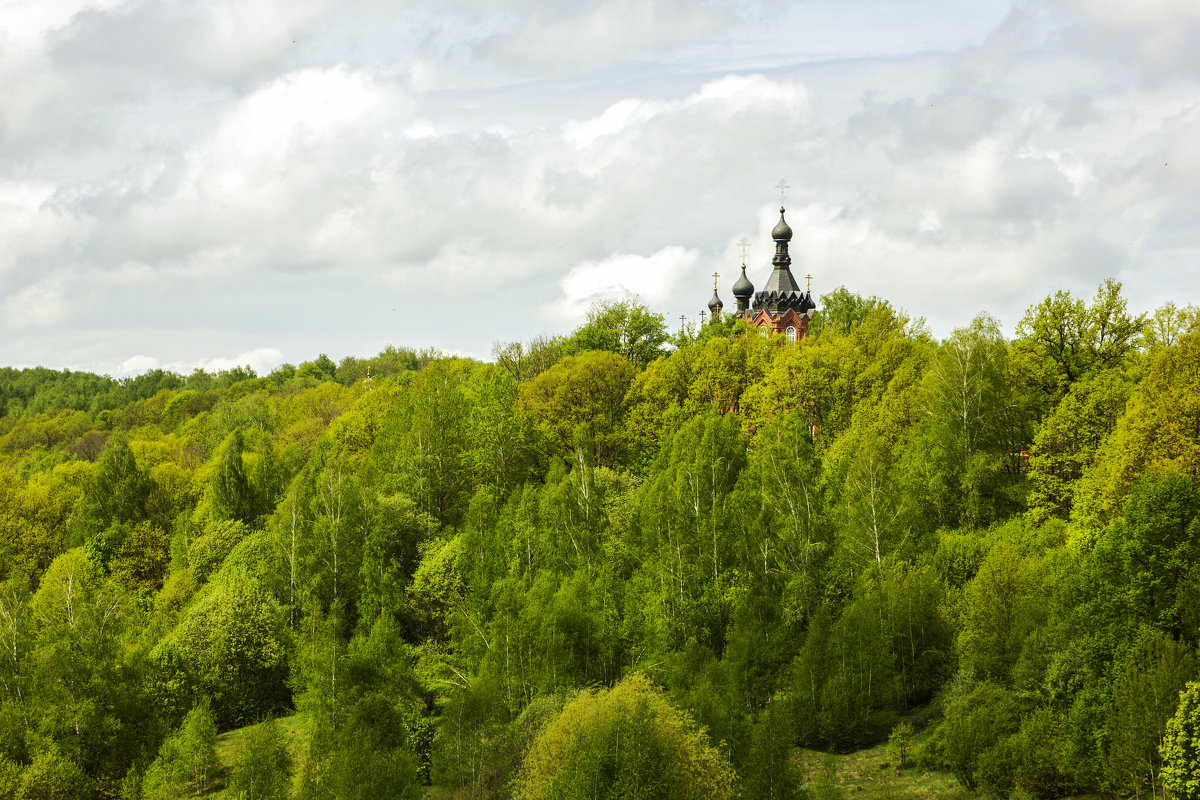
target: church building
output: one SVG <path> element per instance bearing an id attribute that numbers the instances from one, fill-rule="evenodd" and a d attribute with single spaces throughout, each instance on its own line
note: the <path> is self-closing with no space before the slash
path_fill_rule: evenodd
<path id="1" fill-rule="evenodd" d="M 775 254 L 772 261 L 773 270 L 763 290 L 755 293 L 753 284 L 746 277 L 745 248 L 749 244 L 743 239 L 743 256 L 740 276 L 731 289 L 737 303 L 735 315 L 756 327 L 767 328 L 772 332 L 786 335 L 789 340 L 796 341 L 807 336 L 809 322 L 817 306 L 811 296 L 811 288 L 802 291 L 791 273 L 791 260 L 788 249 L 793 233 L 784 216 L 785 210 L 781 204 L 779 221 L 771 232 L 775 243 Z M 708 305 L 712 320 L 718 320 L 723 307 L 714 282 L 714 294 Z M 781 181 L 780 191 L 788 187 Z"/>

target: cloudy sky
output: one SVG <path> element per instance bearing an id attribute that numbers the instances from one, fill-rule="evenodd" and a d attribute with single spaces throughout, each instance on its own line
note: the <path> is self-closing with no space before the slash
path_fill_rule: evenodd
<path id="1" fill-rule="evenodd" d="M 493 342 L 570 331 L 595 299 L 635 296 L 673 322 L 702 310 L 717 270 L 728 306 L 741 237 L 750 238 L 749 277 L 760 287 L 768 276 L 779 179 L 786 178 L 795 273 L 811 273 L 815 295 L 840 286 L 891 300 L 944 336 L 986 309 L 1011 333 L 1024 308 L 1060 288 L 1089 298 L 1107 276 L 1122 280 L 1133 310 L 1200 299 L 1200 2 L 1183 0 L 429 0 L 0 0 L 0 364 L 131 374 L 158 366 L 180 371 L 248 364 L 260 370 L 316 356 L 372 355 L 390 343 L 488 357 Z"/>

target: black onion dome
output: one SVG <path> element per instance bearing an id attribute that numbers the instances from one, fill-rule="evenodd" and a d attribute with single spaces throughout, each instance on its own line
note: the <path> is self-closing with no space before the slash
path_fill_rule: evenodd
<path id="1" fill-rule="evenodd" d="M 747 278 L 744 264 L 743 263 L 741 275 L 732 288 L 732 292 L 734 297 L 744 301 L 749 299 L 752 295 L 754 291 L 754 286 Z"/>
<path id="2" fill-rule="evenodd" d="M 771 234 L 774 241 L 790 241 L 792 237 L 792 230 L 785 220 L 784 215 L 784 208 L 780 208 L 780 220 L 773 229 Z"/>
<path id="3" fill-rule="evenodd" d="M 811 304 L 811 299 L 806 301 L 806 293 L 799 286 L 790 270 L 791 258 L 788 249 L 788 243 L 792 237 L 792 231 L 784 217 L 784 209 L 781 208 L 779 222 L 772 231 L 772 236 L 775 241 L 776 250 L 772 263 L 774 268 L 763 289 L 754 295 L 753 311 L 764 310 L 773 317 L 777 317 L 790 309 L 802 315 Z"/>
<path id="4" fill-rule="evenodd" d="M 714 294 L 708 303 L 709 310 L 713 313 L 718 313 L 723 308 L 723 304 L 714 288 Z"/>

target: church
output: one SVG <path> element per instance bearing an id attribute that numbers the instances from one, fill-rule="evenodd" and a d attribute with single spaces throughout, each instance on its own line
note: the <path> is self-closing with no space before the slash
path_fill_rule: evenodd
<path id="1" fill-rule="evenodd" d="M 793 233 L 786 221 L 781 195 L 780 219 L 771 232 L 775 245 L 775 253 L 772 260 L 773 270 L 763 290 L 755 293 L 753 284 L 746 277 L 745 248 L 749 243 L 742 239 L 743 254 L 740 277 L 733 285 L 732 292 L 736 301 L 735 315 L 756 327 L 767 328 L 774 333 L 784 334 L 789 340 L 796 341 L 807 336 L 809 322 L 817 306 L 811 296 L 811 287 L 802 291 L 791 272 L 791 260 L 788 249 Z M 712 321 L 719 319 L 723 306 L 714 280 L 714 294 L 708 305 Z M 780 186 L 781 192 L 788 187 L 781 181 Z"/>

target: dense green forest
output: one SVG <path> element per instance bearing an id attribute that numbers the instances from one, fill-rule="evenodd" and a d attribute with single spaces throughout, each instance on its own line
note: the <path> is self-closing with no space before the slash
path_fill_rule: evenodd
<path id="1" fill-rule="evenodd" d="M 158 371 L 125 380 L 50 369 L 0 370 L 0 798 L 176 798 L 213 789 L 217 733 L 266 720 L 249 731 L 223 790 L 227 798 L 373 798 L 797 798 L 812 792 L 799 748 L 843 753 L 891 739 L 902 755 L 916 734 L 915 768 L 950 772 L 966 789 L 997 797 L 1200 795 L 1200 568 L 1200 311 L 1190 306 L 1134 315 L 1111 280 L 1087 300 L 1060 291 L 1029 309 L 1010 340 L 986 313 L 942 342 L 890 304 L 840 289 L 822 297 L 808 338 L 793 344 L 730 320 L 672 333 L 659 316 L 631 302 L 597 306 L 572 335 L 496 345 L 491 363 L 391 347 L 374 358 L 318 359 L 260 377 L 247 369 L 184 376 Z M 281 727 L 303 725 L 302 747 L 286 748 Z"/>

